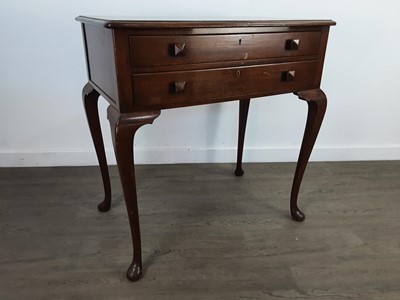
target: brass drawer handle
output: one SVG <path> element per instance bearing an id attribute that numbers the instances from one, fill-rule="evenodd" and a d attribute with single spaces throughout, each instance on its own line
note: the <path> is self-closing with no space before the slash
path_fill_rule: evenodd
<path id="1" fill-rule="evenodd" d="M 281 78 L 283 82 L 289 82 L 294 81 L 295 77 L 295 71 L 287 71 L 282 73 L 282 77 Z"/>
<path id="2" fill-rule="evenodd" d="M 174 82 L 170 83 L 170 91 L 174 94 L 178 94 L 183 93 L 184 89 L 185 89 L 186 81 L 177 81 L 179 82 Z"/>
<path id="3" fill-rule="evenodd" d="M 286 41 L 285 49 L 288 50 L 298 50 L 300 45 L 300 39 L 291 39 Z"/>
<path id="4" fill-rule="evenodd" d="M 181 56 L 185 56 L 186 54 L 185 47 L 186 49 L 186 44 L 184 43 L 176 43 L 174 44 L 170 44 L 169 47 L 169 52 L 170 56 L 177 57 Z"/>

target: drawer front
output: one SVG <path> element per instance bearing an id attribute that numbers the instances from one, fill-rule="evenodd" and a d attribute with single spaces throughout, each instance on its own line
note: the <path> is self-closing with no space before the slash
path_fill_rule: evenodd
<path id="1" fill-rule="evenodd" d="M 147 36 L 130 36 L 130 47 L 131 65 L 134 67 L 142 67 L 213 62 L 247 60 L 310 55 L 318 54 L 321 35 L 320 31 L 314 32 L 265 33 L 255 34 L 208 35 Z"/>
<path id="2" fill-rule="evenodd" d="M 250 97 L 256 97 L 289 92 L 314 88 L 318 64 L 316 60 L 306 62 L 286 63 L 232 68 L 199 70 L 195 71 L 168 72 L 158 73 L 134 74 L 132 78 L 133 82 L 134 102 L 134 106 L 138 108 L 163 108 L 201 104 Z"/>

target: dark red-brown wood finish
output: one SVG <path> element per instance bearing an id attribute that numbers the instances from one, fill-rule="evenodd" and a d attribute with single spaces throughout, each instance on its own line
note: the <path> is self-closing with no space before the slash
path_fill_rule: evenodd
<path id="1" fill-rule="evenodd" d="M 293 182 L 290 204 L 292 219 L 302 221 L 305 217 L 298 207 L 297 202 L 300 185 L 326 110 L 326 98 L 320 86 L 329 29 L 336 22 L 325 20 L 192 21 L 147 21 L 79 16 L 77 20 L 81 22 L 88 70 L 88 82 L 83 89 L 83 99 L 89 125 L 99 162 L 105 191 L 105 199 L 97 206 L 100 211 L 109 211 L 111 203 L 111 190 L 98 113 L 97 102 L 100 94 L 110 103 L 108 111 L 117 163 L 129 218 L 133 247 L 133 260 L 127 272 L 127 278 L 133 282 L 142 276 L 141 244 L 133 152 L 133 141 L 136 131 L 145 124 L 151 124 L 163 109 L 236 100 L 240 99 L 236 176 L 243 176 L 242 161 L 244 141 L 250 98 L 293 92 L 301 99 L 307 101 L 309 109 L 305 131 Z"/>
<path id="2" fill-rule="evenodd" d="M 237 160 L 235 174 L 237 176 L 243 176 L 244 172 L 242 168 L 242 162 L 243 152 L 245 133 L 246 127 L 249 108 L 250 103 L 250 99 L 246 99 L 242 100 L 239 100 L 239 122 L 238 139 L 237 156 Z"/>
<path id="3" fill-rule="evenodd" d="M 105 152 L 103 138 L 101 132 L 98 110 L 98 103 L 99 93 L 93 89 L 92 84 L 88 83 L 84 87 L 82 93 L 83 101 L 86 114 L 91 134 L 97 155 L 101 171 L 102 176 L 105 195 L 103 202 L 99 203 L 98 207 L 99 211 L 105 212 L 109 210 L 111 205 L 111 187 Z"/>

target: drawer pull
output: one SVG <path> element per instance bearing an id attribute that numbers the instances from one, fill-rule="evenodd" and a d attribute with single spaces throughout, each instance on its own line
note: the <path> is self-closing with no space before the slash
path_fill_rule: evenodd
<path id="1" fill-rule="evenodd" d="M 186 81 L 179 81 L 177 82 L 172 82 L 170 85 L 170 89 L 173 94 L 179 94 L 183 92 L 186 84 Z"/>
<path id="2" fill-rule="evenodd" d="M 286 41 L 285 49 L 288 50 L 298 50 L 299 48 L 300 43 L 300 39 L 291 39 Z"/>
<path id="3" fill-rule="evenodd" d="M 169 46 L 169 50 L 170 56 L 176 57 L 181 56 L 185 56 L 186 54 L 185 47 L 186 49 L 186 44 L 184 43 L 178 43 L 176 44 L 170 44 Z"/>
<path id="4" fill-rule="evenodd" d="M 287 82 L 289 82 L 294 81 L 295 77 L 295 71 L 287 71 L 282 73 L 282 81 Z"/>

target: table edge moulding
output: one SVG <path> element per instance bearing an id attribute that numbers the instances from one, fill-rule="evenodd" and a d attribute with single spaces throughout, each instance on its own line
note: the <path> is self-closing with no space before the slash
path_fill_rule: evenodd
<path id="1" fill-rule="evenodd" d="M 115 154 L 130 224 L 133 248 L 133 258 L 126 275 L 130 281 L 137 281 L 143 274 L 139 217 L 136 188 L 133 150 L 135 133 L 143 125 L 153 123 L 163 109 L 200 105 L 235 100 L 239 100 L 239 121 L 236 176 L 243 176 L 242 157 L 247 117 L 251 98 L 288 93 L 293 93 L 308 104 L 308 114 L 302 143 L 293 181 L 290 199 L 290 213 L 295 221 L 304 221 L 305 214 L 298 208 L 297 201 L 302 178 L 325 114 L 327 99 L 320 86 L 329 30 L 336 23 L 330 20 L 247 20 L 229 21 L 225 20 L 201 21 L 140 20 L 127 18 L 113 18 L 80 16 L 75 19 L 81 22 L 86 60 L 88 80 L 82 91 L 83 102 L 89 126 L 99 163 L 104 186 L 105 198 L 98 206 L 99 212 L 109 211 L 111 204 L 111 188 L 98 111 L 98 101 L 100 94 L 109 104 L 107 115 L 110 123 Z"/>

